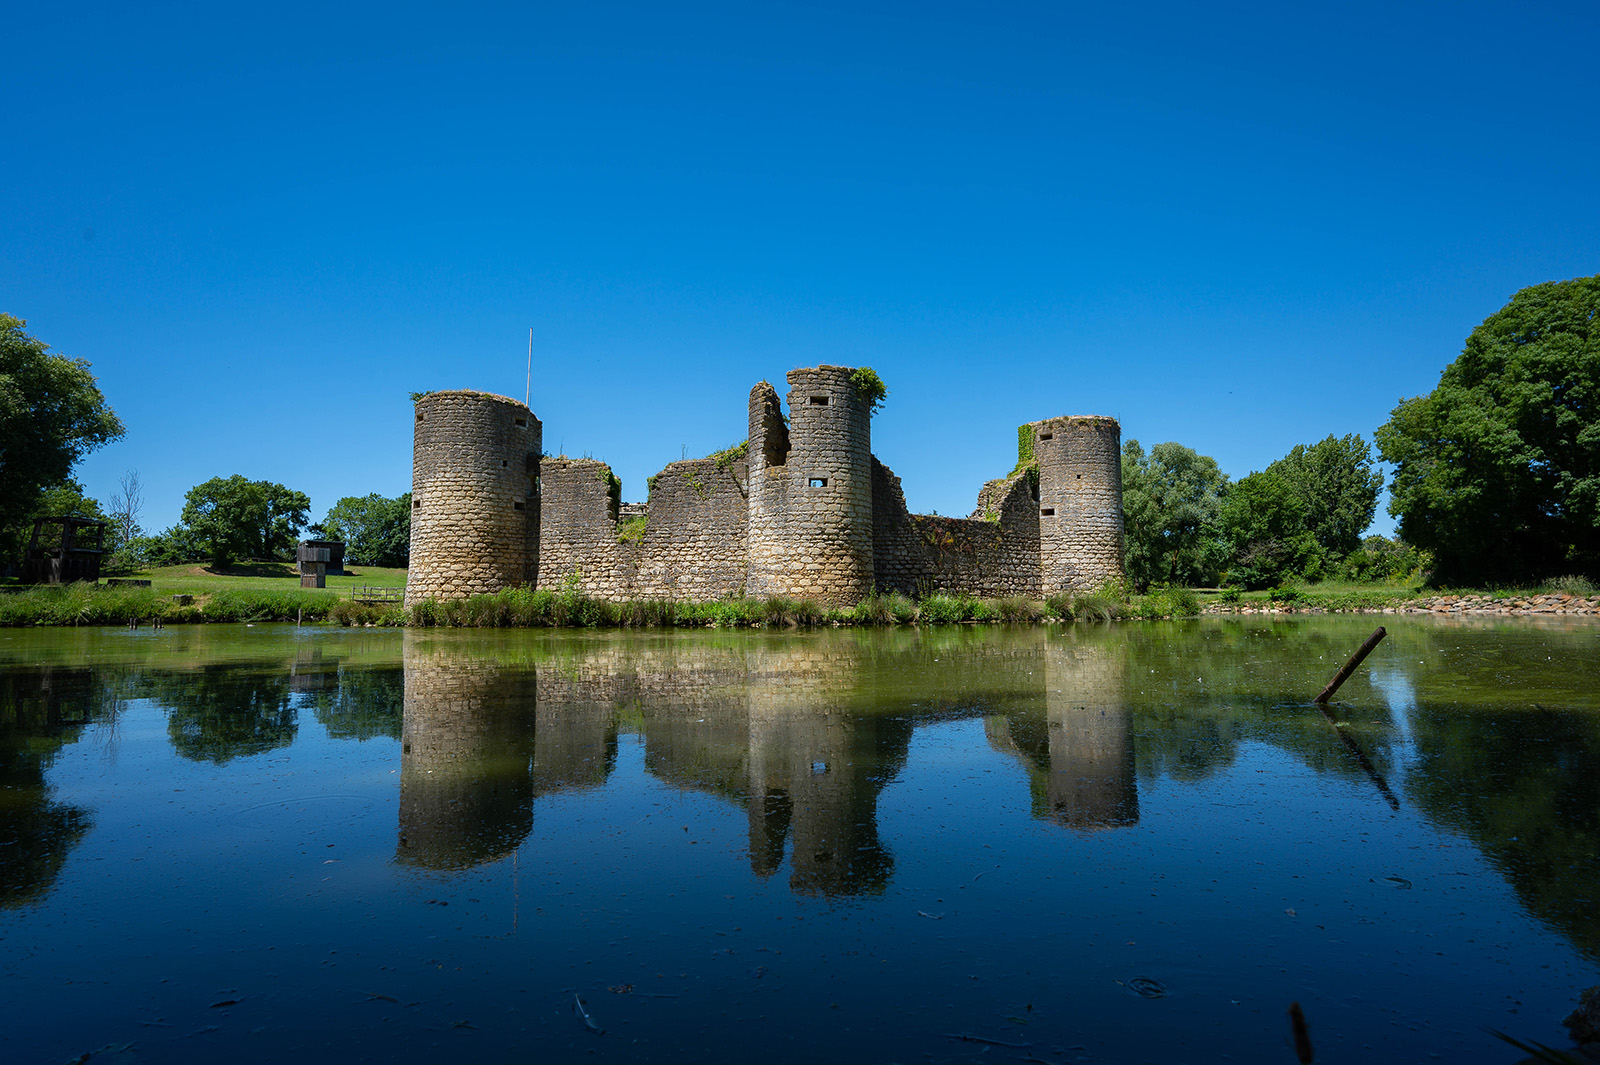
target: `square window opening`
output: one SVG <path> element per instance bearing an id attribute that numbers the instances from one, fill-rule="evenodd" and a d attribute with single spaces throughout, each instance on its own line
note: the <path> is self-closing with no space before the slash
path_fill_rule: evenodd
<path id="1" fill-rule="evenodd" d="M 1041 508 L 1040 512 L 1041 516 L 1055 516 L 1055 508 Z"/>
<path id="2" fill-rule="evenodd" d="M 516 510 L 524 510 L 524 502 L 521 500 L 513 500 L 513 508 Z"/>
<path id="3" fill-rule="evenodd" d="M 425 420 L 424 414 L 419 412 L 415 417 L 416 422 L 420 423 Z"/>
<path id="4" fill-rule="evenodd" d="M 515 418 L 515 425 L 519 427 L 525 427 L 527 423 L 525 418 Z"/>
<path id="5" fill-rule="evenodd" d="M 829 396 L 825 395 L 812 395 L 809 400 L 811 405 L 824 406 L 829 404 Z"/>
<path id="6" fill-rule="evenodd" d="M 814 477 L 809 479 L 809 486 L 814 488 L 819 487 L 826 487 L 828 483 L 828 479 L 826 478 Z"/>
<path id="7" fill-rule="evenodd" d="M 1045 441 L 1053 439 L 1053 433 L 1047 432 L 1045 433 L 1041 433 L 1039 438 L 1041 441 Z"/>

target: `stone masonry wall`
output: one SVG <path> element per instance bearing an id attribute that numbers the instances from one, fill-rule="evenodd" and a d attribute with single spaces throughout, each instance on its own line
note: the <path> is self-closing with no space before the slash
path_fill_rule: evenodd
<path id="1" fill-rule="evenodd" d="M 637 570 L 630 596 L 636 598 L 667 598 L 700 601 L 743 595 L 746 579 L 749 468 L 745 458 L 728 456 L 672 463 L 652 479 L 645 536 L 637 552 Z"/>
<path id="2" fill-rule="evenodd" d="M 542 448 L 542 426 L 524 404 L 482 392 L 455 390 L 430 393 L 417 400 L 415 412 L 412 502 L 411 554 L 406 593 L 408 605 L 422 598 L 458 598 L 522 583 L 537 566 L 538 537 L 537 510 L 530 476 Z"/>
<path id="3" fill-rule="evenodd" d="M 555 591 L 571 585 L 591 597 L 617 601 L 635 599 L 712 600 L 742 594 L 745 583 L 748 466 L 742 458 L 707 458 L 670 464 L 652 480 L 643 539 L 618 542 L 619 519 L 611 492 L 609 465 L 590 459 L 545 459 L 541 464 L 541 562 L 536 587 Z"/>
<path id="4" fill-rule="evenodd" d="M 1110 417 L 1059 417 L 1030 424 L 1039 472 L 1039 525 L 1042 592 L 1047 595 L 1059 590 L 1090 591 L 1123 576 L 1123 527 L 1119 424 Z"/>
<path id="5" fill-rule="evenodd" d="M 534 587 L 557 591 L 571 584 L 597 598 L 619 599 L 632 584 L 636 565 L 635 547 L 618 543 L 617 501 L 612 492 L 610 466 L 594 459 L 543 458 L 539 465 L 540 489 L 540 562 Z"/>
<path id="6" fill-rule="evenodd" d="M 823 366 L 790 371 L 788 451 L 783 465 L 767 465 L 765 442 L 757 449 L 753 436 L 766 428 L 755 423 L 769 408 L 753 391 L 751 405 L 751 485 L 749 537 L 749 593 L 756 596 L 779 595 L 828 603 L 854 603 L 870 593 L 874 582 L 872 487 L 869 407 L 851 379 L 851 367 Z"/>
<path id="7" fill-rule="evenodd" d="M 874 458 L 875 568 L 879 591 L 899 591 L 912 597 L 937 590 L 988 597 L 1039 594 L 1038 519 L 1028 477 L 1020 475 L 986 485 L 973 519 L 908 514 L 899 478 Z"/>

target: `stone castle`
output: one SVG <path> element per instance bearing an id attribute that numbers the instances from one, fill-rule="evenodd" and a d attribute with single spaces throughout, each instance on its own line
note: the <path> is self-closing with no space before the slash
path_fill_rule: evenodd
<path id="1" fill-rule="evenodd" d="M 651 479 L 646 504 L 623 504 L 618 479 L 604 462 L 544 455 L 541 423 L 524 403 L 464 389 L 429 393 L 416 400 L 408 601 L 456 598 L 522 585 L 543 589 L 576 588 L 595 598 L 711 600 L 732 596 L 780 596 L 848 606 L 877 591 L 921 595 L 932 591 L 1041 598 L 1061 590 L 1090 591 L 1123 575 L 1120 425 L 1108 416 L 1065 416 L 1029 423 L 1018 429 L 1018 464 L 1011 474 L 984 484 L 969 519 L 910 514 L 898 478 L 870 452 L 871 405 L 847 367 L 825 366 L 790 371 L 787 419 L 774 386 L 760 381 L 749 395 L 749 435 L 745 444 L 705 458 L 672 463 Z"/>

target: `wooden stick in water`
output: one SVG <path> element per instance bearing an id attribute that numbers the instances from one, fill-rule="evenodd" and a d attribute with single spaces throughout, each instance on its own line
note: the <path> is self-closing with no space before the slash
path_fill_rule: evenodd
<path id="1" fill-rule="evenodd" d="M 1338 689 L 1353 673 L 1367 656 L 1386 635 L 1386 629 L 1380 626 L 1363 644 L 1334 676 L 1313 702 L 1325 705 Z"/>

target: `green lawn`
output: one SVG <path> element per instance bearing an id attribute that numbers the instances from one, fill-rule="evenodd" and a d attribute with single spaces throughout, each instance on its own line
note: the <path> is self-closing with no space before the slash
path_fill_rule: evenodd
<path id="1" fill-rule="evenodd" d="M 283 591 L 299 589 L 299 576 L 292 562 L 239 563 L 219 572 L 201 563 L 164 567 L 129 575 L 135 579 L 150 579 L 154 590 L 166 593 L 207 594 L 223 590 L 254 590 Z M 346 575 L 331 575 L 326 578 L 327 591 L 345 596 L 354 588 L 364 586 L 391 588 L 404 587 L 407 569 L 358 566 L 350 566 Z"/>

